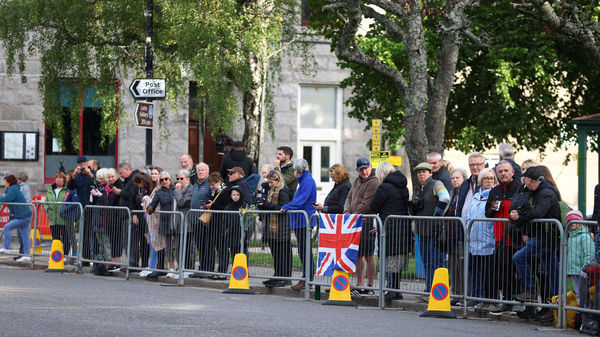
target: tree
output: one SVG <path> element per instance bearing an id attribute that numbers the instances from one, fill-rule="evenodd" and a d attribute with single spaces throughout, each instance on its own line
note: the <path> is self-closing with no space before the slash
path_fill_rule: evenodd
<path id="1" fill-rule="evenodd" d="M 266 84 L 267 76 L 277 72 L 279 51 L 294 38 L 296 26 L 288 22 L 298 19 L 298 5 L 293 0 L 225 0 L 202 2 L 179 0 L 154 0 L 154 76 L 166 78 L 168 98 L 172 109 L 176 109 L 179 99 L 187 95 L 187 80 L 192 79 L 197 81 L 203 113 L 213 132 L 229 132 L 241 109 L 245 124 L 244 139 L 251 155 L 255 158 L 260 115 L 273 110 L 262 111 Z M 72 79 L 78 89 L 94 84 L 103 107 L 102 140 L 113 139 L 119 122 L 116 116 L 124 89 L 115 93 L 115 79 L 125 77 L 132 72 L 138 77 L 143 77 L 145 34 L 144 2 L 135 0 L 108 1 L 64 0 L 45 1 L 27 0 L 9 0 L 0 2 L 0 14 L 5 20 L 0 29 L 0 40 L 7 56 L 6 63 L 9 74 L 24 71 L 24 62 L 28 55 L 40 54 L 42 74 L 39 87 L 44 99 L 44 122 L 57 138 L 62 139 L 67 126 L 63 125 L 63 110 L 60 103 L 61 94 L 69 94 L 60 83 L 65 78 Z M 71 109 L 74 146 L 78 147 L 79 117 L 76 109 Z M 162 140 L 169 136 L 164 125 L 167 121 L 167 114 L 161 114 L 158 122 Z M 71 107 L 79 107 L 80 97 L 72 90 L 70 100 Z M 235 93 L 240 93 L 243 98 L 240 110 Z"/>
<path id="2" fill-rule="evenodd" d="M 599 21 L 600 8 L 595 1 L 577 1 L 551 0 L 535 0 L 527 2 L 517 3 L 513 5 L 518 12 L 535 19 L 543 24 L 547 30 L 559 38 L 564 38 L 572 41 L 587 51 L 589 57 L 593 62 L 597 68 L 600 67 L 600 44 L 598 40 L 600 37 L 600 26 Z"/>
<path id="3" fill-rule="evenodd" d="M 429 1 L 403 0 L 393 1 L 371 0 L 331 0 L 321 9 L 333 12 L 337 20 L 324 20 L 328 15 L 324 12 L 316 11 L 312 26 L 332 39 L 332 46 L 338 58 L 345 62 L 343 66 L 352 68 L 355 74 L 361 72 L 351 83 L 366 92 L 355 89 L 351 103 L 356 109 L 359 98 L 364 104 L 353 115 L 364 119 L 362 112 L 372 109 L 382 116 L 386 124 L 397 131 L 393 136 L 404 135 L 405 146 L 412 168 L 425 159 L 427 153 L 433 151 L 443 153 L 447 103 L 455 80 L 456 65 L 462 40 L 465 36 L 483 46 L 485 42 L 470 31 L 465 10 L 475 5 L 477 1 Z M 365 34 L 359 33 L 359 26 L 364 23 L 363 17 L 373 20 Z M 364 84 L 356 80 L 364 74 L 367 80 Z M 374 93 L 381 88 L 382 92 Z M 312 2 L 318 5 L 320 1 Z"/>

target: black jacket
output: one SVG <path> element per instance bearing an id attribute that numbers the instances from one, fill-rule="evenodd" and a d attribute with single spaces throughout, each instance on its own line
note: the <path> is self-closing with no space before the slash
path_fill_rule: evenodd
<path id="1" fill-rule="evenodd" d="M 433 178 L 442 182 L 448 191 L 452 191 L 453 187 L 451 181 L 451 177 L 446 168 L 443 164 L 442 166 L 438 172 L 432 174 Z"/>
<path id="2" fill-rule="evenodd" d="M 400 171 L 396 171 L 387 176 L 377 190 L 370 204 L 370 209 L 372 213 L 378 213 L 380 218 L 384 223 L 389 215 L 408 215 L 408 206 L 409 192 L 407 186 L 407 179 Z M 386 225 L 387 245 L 386 256 L 394 256 L 407 253 L 412 247 L 412 235 L 410 226 L 408 220 L 390 219 Z"/>
<path id="3" fill-rule="evenodd" d="M 348 177 L 346 179 L 338 183 L 336 183 L 325 199 L 323 206 L 324 206 L 323 213 L 341 214 L 344 210 L 345 201 L 349 192 L 351 188 L 351 184 Z"/>
<path id="4" fill-rule="evenodd" d="M 244 171 L 244 176 L 247 177 L 252 174 L 257 172 L 256 166 L 252 160 L 247 156 L 246 156 L 244 151 L 236 150 L 232 150 L 230 155 L 224 158 L 220 168 L 220 172 L 225 182 L 229 182 L 228 175 L 228 169 L 235 167 L 241 167 Z"/>
<path id="5" fill-rule="evenodd" d="M 560 222 L 560 207 L 558 201 L 558 194 L 552 185 L 543 180 L 535 191 L 530 191 L 525 187 L 514 197 L 509 210 L 517 210 L 519 214 L 519 218 L 514 223 L 515 229 L 519 230 L 524 234 L 530 237 L 536 237 L 540 239 L 544 239 L 548 237 L 549 233 L 543 223 L 531 223 L 530 221 L 534 219 L 556 219 Z"/>
<path id="6" fill-rule="evenodd" d="M 594 201 L 593 210 L 592 221 L 597 221 L 599 220 L 600 212 L 600 184 L 597 184 L 594 189 Z"/>
<path id="7" fill-rule="evenodd" d="M 131 210 L 142 210 L 141 205 L 136 202 L 136 198 L 138 190 L 137 186 L 133 183 L 133 177 L 141 171 L 135 169 L 122 183 L 123 186 L 119 198 L 119 206 L 127 207 Z"/>

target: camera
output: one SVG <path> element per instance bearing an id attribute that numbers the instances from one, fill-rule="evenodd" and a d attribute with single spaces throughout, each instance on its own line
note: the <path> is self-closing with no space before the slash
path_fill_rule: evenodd
<path id="1" fill-rule="evenodd" d="M 411 206 L 413 212 L 419 211 L 419 210 L 423 209 L 424 205 L 423 199 L 422 199 L 420 195 L 415 194 L 410 202 L 410 206 Z"/>

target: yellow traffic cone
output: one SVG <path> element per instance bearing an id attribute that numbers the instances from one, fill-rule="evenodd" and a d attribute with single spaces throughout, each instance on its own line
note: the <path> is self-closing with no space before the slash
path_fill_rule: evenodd
<path id="1" fill-rule="evenodd" d="M 332 279 L 329 297 L 329 299 L 321 304 L 325 305 L 355 306 L 358 305 L 351 299 L 350 288 L 350 283 L 348 273 L 344 271 L 334 270 L 334 273 Z"/>
<path id="2" fill-rule="evenodd" d="M 65 272 L 64 266 L 63 251 L 63 246 L 61 240 L 53 240 L 52 242 L 51 251 L 48 268 L 44 272 Z"/>
<path id="3" fill-rule="evenodd" d="M 35 243 L 34 240 L 34 232 L 32 229 L 30 232 L 30 239 L 29 237 L 30 243 L 30 254 L 41 254 L 42 252 L 40 235 L 40 231 L 36 229 L 35 234 Z"/>
<path id="4" fill-rule="evenodd" d="M 421 317 L 456 318 L 456 314 L 451 310 L 449 281 L 448 270 L 447 268 L 438 268 L 435 272 L 430 293 L 428 309 L 419 316 Z"/>
<path id="5" fill-rule="evenodd" d="M 250 290 L 248 276 L 247 259 L 246 255 L 241 253 L 235 255 L 230 280 L 229 287 L 222 292 L 225 293 L 250 294 L 254 294 L 254 291 Z"/>

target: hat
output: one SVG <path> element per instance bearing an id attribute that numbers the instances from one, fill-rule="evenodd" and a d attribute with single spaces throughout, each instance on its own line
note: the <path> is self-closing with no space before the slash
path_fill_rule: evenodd
<path id="1" fill-rule="evenodd" d="M 357 170 L 365 168 L 367 168 L 371 165 L 369 160 L 368 159 L 364 157 L 360 157 L 357 161 L 356 164 L 356 168 Z"/>
<path id="2" fill-rule="evenodd" d="M 237 166 L 230 169 L 227 169 L 228 172 L 236 172 L 240 174 L 242 176 L 244 176 L 244 171 L 241 167 Z"/>
<path id="3" fill-rule="evenodd" d="M 432 165 L 426 162 L 423 162 L 419 164 L 414 168 L 414 171 L 427 170 L 431 172 L 433 168 Z"/>
<path id="4" fill-rule="evenodd" d="M 576 220 L 583 220 L 583 216 L 582 213 L 578 210 L 572 210 L 567 213 L 566 218 L 567 224 L 569 221 Z"/>
<path id="5" fill-rule="evenodd" d="M 87 162 L 88 161 L 86 157 L 84 156 L 80 156 L 79 158 L 78 156 L 77 163 Z"/>
<path id="6" fill-rule="evenodd" d="M 544 178 L 544 173 L 541 167 L 537 166 L 531 166 L 533 167 L 529 167 L 523 175 L 525 177 L 527 177 L 534 180 L 543 180 Z"/>
<path id="7" fill-rule="evenodd" d="M 245 147 L 244 143 L 241 141 L 235 141 L 232 143 L 232 147 Z"/>

